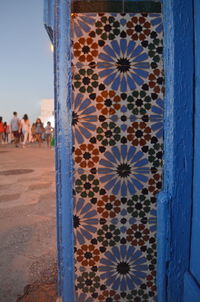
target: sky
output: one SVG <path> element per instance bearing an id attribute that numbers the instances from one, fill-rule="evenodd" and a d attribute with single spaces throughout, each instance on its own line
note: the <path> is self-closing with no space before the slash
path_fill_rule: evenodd
<path id="1" fill-rule="evenodd" d="M 33 122 L 40 113 L 40 103 L 42 99 L 53 98 L 53 55 L 50 49 L 50 41 L 43 25 L 43 0 L 0 0 L 0 116 L 3 116 L 4 121 L 10 122 L 13 111 L 17 111 L 20 118 L 27 113 Z"/>

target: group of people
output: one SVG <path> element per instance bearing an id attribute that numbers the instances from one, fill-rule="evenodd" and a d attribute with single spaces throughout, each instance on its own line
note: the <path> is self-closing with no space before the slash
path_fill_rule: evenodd
<path id="1" fill-rule="evenodd" d="M 47 122 L 47 124 L 45 128 L 40 118 L 37 118 L 35 123 L 31 124 L 27 114 L 24 114 L 23 118 L 20 120 L 18 116 L 17 112 L 13 112 L 13 116 L 9 125 L 7 122 L 3 122 L 3 118 L 1 116 L 0 119 L 0 144 L 4 143 L 13 142 L 17 148 L 18 146 L 19 148 L 19 144 L 22 143 L 22 147 L 25 147 L 28 142 L 32 143 L 37 142 L 41 147 L 42 142 L 45 140 L 49 148 L 52 144 L 53 138 L 53 132 L 54 130 L 50 122 Z"/>

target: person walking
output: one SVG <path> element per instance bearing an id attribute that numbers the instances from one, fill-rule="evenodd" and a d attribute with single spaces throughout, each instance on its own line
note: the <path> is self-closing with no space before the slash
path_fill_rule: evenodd
<path id="1" fill-rule="evenodd" d="M 36 140 L 36 136 L 35 131 L 36 127 L 35 123 L 33 123 L 31 129 L 31 141 L 33 144 Z"/>
<path id="2" fill-rule="evenodd" d="M 17 116 L 17 112 L 13 112 L 13 118 L 11 120 L 10 124 L 10 128 L 14 138 L 14 142 L 16 147 L 19 147 L 19 136 L 20 124 L 20 120 Z"/>
<path id="3" fill-rule="evenodd" d="M 42 139 L 42 135 L 44 130 L 43 125 L 43 124 L 39 118 L 36 120 L 35 126 L 35 130 L 36 142 L 38 142 L 38 143 L 41 148 Z"/>
<path id="4" fill-rule="evenodd" d="M 3 141 L 4 127 L 3 122 L 3 118 L 0 116 L 0 143 L 1 145 Z"/>
<path id="5" fill-rule="evenodd" d="M 46 142 L 48 147 L 50 147 L 50 145 L 52 134 L 53 129 L 51 125 L 51 122 L 47 122 L 47 126 L 45 128 L 45 136 Z"/>
<path id="6" fill-rule="evenodd" d="M 8 143 L 9 139 L 8 140 L 9 135 L 9 131 L 10 133 L 9 128 L 9 124 L 8 126 L 7 122 L 4 122 L 3 127 L 4 125 L 4 129 L 3 140 L 5 144 Z"/>
<path id="7" fill-rule="evenodd" d="M 22 132 L 23 136 L 23 139 L 22 146 L 25 147 L 27 140 L 28 142 L 28 137 L 30 134 L 30 122 L 27 114 L 24 114 L 23 119 L 21 121 L 20 128 Z"/>

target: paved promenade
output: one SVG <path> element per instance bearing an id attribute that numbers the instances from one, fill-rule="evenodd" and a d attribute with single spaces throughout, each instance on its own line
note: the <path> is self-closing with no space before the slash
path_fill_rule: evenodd
<path id="1" fill-rule="evenodd" d="M 34 145 L 23 149 L 8 145 L 0 145 L 0 302 L 14 302 L 23 294 L 25 286 L 36 282 L 56 284 L 56 217 L 54 157 L 54 152 L 45 146 L 39 147 Z M 22 301 L 39 302 L 36 298 Z M 26 291 L 30 290 L 31 287 L 27 286 Z M 49 298 L 48 302 L 56 300 Z"/>

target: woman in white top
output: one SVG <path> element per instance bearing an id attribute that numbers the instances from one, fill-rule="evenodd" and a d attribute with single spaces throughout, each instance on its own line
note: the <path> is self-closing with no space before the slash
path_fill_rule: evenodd
<path id="1" fill-rule="evenodd" d="M 26 114 L 24 114 L 24 116 L 22 120 L 21 121 L 21 127 L 20 127 L 22 131 L 24 137 L 23 141 L 23 145 L 24 147 L 28 139 L 28 135 L 30 135 L 30 122 L 28 118 L 28 115 Z"/>

